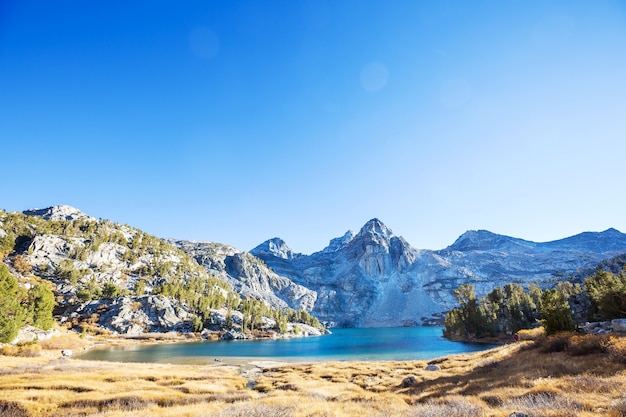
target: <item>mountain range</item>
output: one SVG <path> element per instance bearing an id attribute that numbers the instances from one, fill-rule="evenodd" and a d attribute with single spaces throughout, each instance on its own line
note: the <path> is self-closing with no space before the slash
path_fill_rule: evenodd
<path id="1" fill-rule="evenodd" d="M 155 298 L 152 290 L 191 282 L 203 291 L 234 292 L 243 298 L 259 300 L 276 309 L 305 310 L 330 326 L 357 327 L 410 326 L 436 323 L 447 310 L 457 305 L 454 290 L 463 284 L 472 283 L 479 296 L 510 282 L 548 288 L 566 277 L 576 276 L 577 271 L 592 269 L 601 262 L 626 252 L 626 235 L 614 229 L 598 232 L 587 232 L 556 241 L 539 243 L 480 230 L 464 232 L 452 245 L 440 250 L 423 250 L 414 248 L 378 219 L 369 220 L 357 233 L 348 230 L 343 236 L 331 239 L 327 247 L 309 255 L 295 253 L 281 238 L 271 238 L 248 252 L 217 242 L 160 239 L 128 226 L 93 218 L 68 205 L 11 214 L 0 212 L 0 244 L 6 241 L 14 242 L 14 249 L 4 261 L 15 270 L 15 256 L 23 256 L 39 277 L 55 284 L 60 313 L 64 321 L 81 314 L 88 318 L 96 311 L 109 311 L 101 325 L 119 332 L 163 331 L 180 328 L 192 314 L 179 299 L 168 301 L 162 292 Z M 85 291 L 103 287 L 110 282 L 126 291 L 122 299 L 98 303 L 90 301 L 77 306 L 76 301 Z M 141 311 L 147 313 L 159 310 L 175 318 L 164 320 L 149 316 L 137 326 Z M 225 312 L 218 307 L 207 316 L 223 317 Z M 203 287 L 197 283 L 216 279 Z M 141 295 L 137 289 L 138 282 L 143 285 Z"/>
<path id="2" fill-rule="evenodd" d="M 515 282 L 525 286 L 535 284 L 542 288 L 550 287 L 564 276 L 583 268 L 593 267 L 603 260 L 626 252 L 626 235 L 614 229 L 598 232 L 587 232 L 552 242 L 538 243 L 481 230 L 464 232 L 453 244 L 442 250 L 417 250 L 377 219 L 372 219 L 357 233 L 347 232 L 343 237 L 332 239 L 326 248 L 310 255 L 295 254 L 280 238 L 269 239 L 249 252 L 263 260 L 273 271 L 317 293 L 317 300 L 312 311 L 320 320 L 340 326 L 369 327 L 424 324 L 456 305 L 454 290 L 464 283 L 473 283 L 478 295 L 484 295 L 495 287 Z"/>

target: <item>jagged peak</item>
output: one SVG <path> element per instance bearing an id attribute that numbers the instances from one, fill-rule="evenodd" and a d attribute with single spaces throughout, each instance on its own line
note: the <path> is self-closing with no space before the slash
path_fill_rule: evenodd
<path id="1" fill-rule="evenodd" d="M 376 218 L 373 218 L 366 223 L 361 229 L 357 235 L 357 237 L 367 235 L 378 235 L 388 239 L 392 237 L 393 233 L 383 222 Z"/>
<path id="2" fill-rule="evenodd" d="M 46 220 L 51 220 L 55 221 L 62 220 L 88 220 L 95 221 L 96 219 L 84 213 L 75 207 L 67 205 L 58 205 L 40 209 L 36 208 L 23 211 L 24 215 L 40 217 Z"/>
<path id="3" fill-rule="evenodd" d="M 292 259 L 300 256 L 300 254 L 292 252 L 292 249 L 287 246 L 286 242 L 280 238 L 276 237 L 263 242 L 259 245 L 250 251 L 251 254 L 255 255 L 271 255 L 279 258 L 288 259 Z"/>
<path id="4" fill-rule="evenodd" d="M 355 236 L 355 234 L 352 230 L 348 230 L 342 237 L 335 238 L 330 241 L 328 246 L 321 251 L 325 253 L 335 252 L 346 246 Z"/>

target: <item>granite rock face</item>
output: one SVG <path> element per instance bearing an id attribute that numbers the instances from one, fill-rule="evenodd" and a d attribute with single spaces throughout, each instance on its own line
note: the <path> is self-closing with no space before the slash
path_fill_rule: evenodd
<path id="1" fill-rule="evenodd" d="M 320 319 L 332 325 L 346 327 L 372 327 L 406 325 L 418 325 L 421 315 L 430 315 L 442 309 L 431 300 L 423 289 L 422 278 L 412 272 L 413 266 L 421 253 L 411 247 L 403 238 L 396 236 L 379 219 L 372 219 L 356 235 L 350 232 L 338 239 L 333 239 L 327 248 L 308 256 L 301 255 L 288 260 L 265 253 L 255 248 L 251 252 L 265 261 L 276 273 L 287 277 L 299 284 L 316 291 L 319 296 L 312 313 Z"/>
<path id="2" fill-rule="evenodd" d="M 229 283 L 232 288 L 241 295 L 263 300 L 273 307 L 280 308 L 288 307 L 297 310 L 303 309 L 310 312 L 313 308 L 317 299 L 317 293 L 301 285 L 296 284 L 291 280 L 274 272 L 260 259 L 247 252 L 241 252 L 231 246 L 210 242 L 175 240 L 169 239 L 168 242 L 177 247 L 194 258 L 208 273 Z M 293 259 L 296 255 L 289 249 L 281 246 L 280 241 L 265 245 L 268 251 L 274 251 L 280 259 Z"/>
<path id="3" fill-rule="evenodd" d="M 117 333 L 132 336 L 138 336 L 144 333 L 177 331 L 188 332 L 194 330 L 191 321 L 191 316 L 186 307 L 171 298 L 160 296 L 149 295 L 140 297 L 121 297 L 111 300 L 99 300 L 81 304 L 70 313 L 70 317 L 80 316 L 85 317 L 95 317 L 99 326 Z"/>
<path id="4" fill-rule="evenodd" d="M 304 255 L 295 253 L 290 249 L 282 239 L 278 238 L 273 238 L 266 241 L 260 245 L 255 248 L 255 253 L 260 254 L 265 254 L 274 256 L 279 258 L 286 259 L 293 259 Z"/>
<path id="5" fill-rule="evenodd" d="M 453 291 L 462 284 L 471 283 L 479 296 L 485 295 L 494 288 L 513 282 L 526 286 L 533 284 L 546 288 L 553 286 L 562 276 L 580 269 L 597 265 L 601 261 L 626 252 L 626 235 L 614 229 L 601 232 L 588 232 L 552 242 L 538 243 L 496 234 L 484 230 L 466 232 L 447 248 L 440 250 L 418 250 L 413 248 L 401 237 L 394 235 L 390 229 L 377 219 L 372 219 L 356 234 L 349 232 L 342 237 L 331 240 L 329 247 L 310 255 L 294 254 L 281 240 L 280 251 L 273 251 L 267 241 L 250 252 L 260 258 L 276 273 L 316 292 L 317 298 L 312 313 L 329 324 L 348 327 L 405 326 L 424 324 L 457 304 Z"/>

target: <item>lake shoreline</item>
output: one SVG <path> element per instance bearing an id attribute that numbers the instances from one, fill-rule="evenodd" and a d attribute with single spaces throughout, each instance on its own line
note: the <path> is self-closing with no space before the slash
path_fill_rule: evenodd
<path id="1" fill-rule="evenodd" d="M 500 344 L 472 343 L 451 341 L 442 337 L 438 327 L 400 327 L 398 328 L 370 328 L 336 329 L 333 334 L 322 337 L 312 337 L 292 339 L 259 340 L 210 341 L 184 335 L 155 338 L 109 338 L 98 343 L 93 343 L 76 357 L 87 360 L 101 360 L 119 362 L 142 362 L 192 364 L 202 365 L 214 362 L 241 362 L 241 359 L 278 361 L 291 363 L 298 362 L 404 360 L 427 360 L 451 354 L 464 353 L 485 350 Z"/>

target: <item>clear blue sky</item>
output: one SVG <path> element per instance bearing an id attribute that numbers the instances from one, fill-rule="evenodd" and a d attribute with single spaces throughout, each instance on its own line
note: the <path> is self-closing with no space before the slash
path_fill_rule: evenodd
<path id="1" fill-rule="evenodd" d="M 328 241 L 376 216 L 416 248 L 441 249 L 469 229 L 482 229 L 536 241 L 554 240 L 584 231 L 599 231 L 613 226 L 626 233 L 626 1 L 366 1 L 34 1 L 0 0 L 0 135 L 2 168 L 0 208 L 11 211 L 69 203 L 93 216 L 130 224 L 158 236 L 217 241 L 248 250 L 270 237 L 281 236 L 295 251 L 310 253 L 326 246 Z"/>

